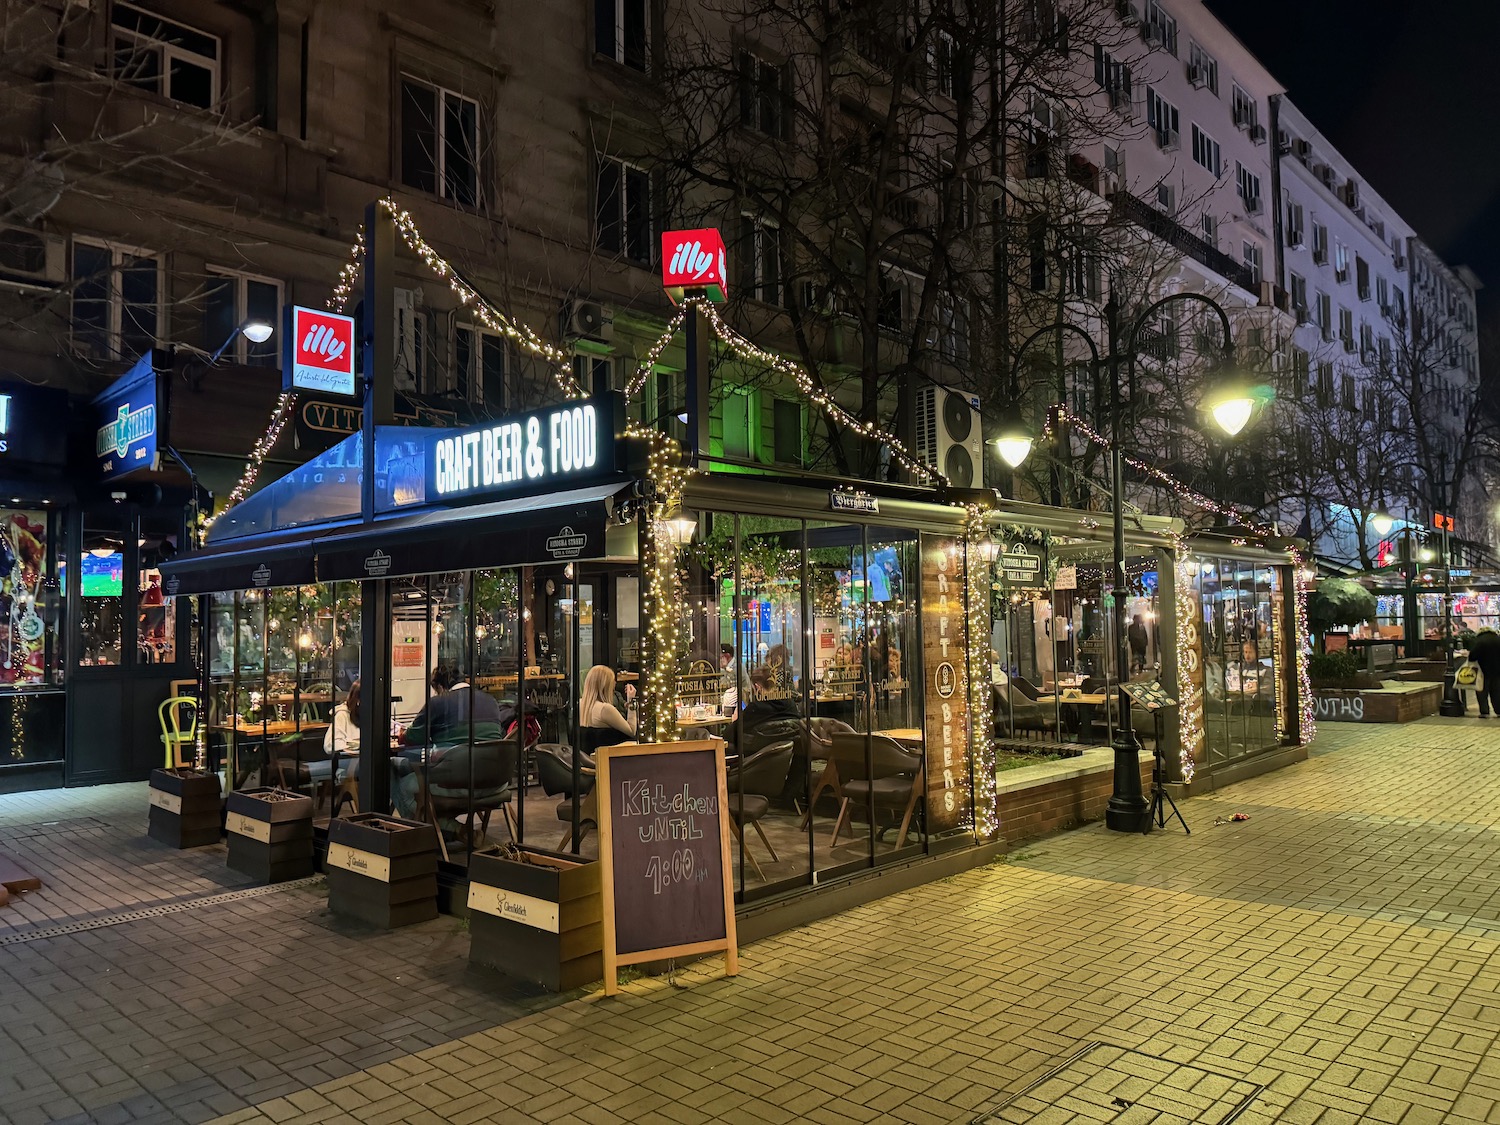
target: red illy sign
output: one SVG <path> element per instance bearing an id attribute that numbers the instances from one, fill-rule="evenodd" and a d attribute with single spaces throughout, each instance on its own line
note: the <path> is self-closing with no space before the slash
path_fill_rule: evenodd
<path id="1" fill-rule="evenodd" d="M 339 314 L 292 305 L 286 312 L 283 365 L 285 389 L 351 396 L 356 395 L 355 360 L 355 318 Z"/>
<path id="2" fill-rule="evenodd" d="M 727 273 L 725 247 L 720 231 L 710 228 L 663 232 L 662 240 L 663 287 L 674 302 L 679 304 L 686 290 L 704 290 L 711 301 L 722 302 L 727 298 Z"/>

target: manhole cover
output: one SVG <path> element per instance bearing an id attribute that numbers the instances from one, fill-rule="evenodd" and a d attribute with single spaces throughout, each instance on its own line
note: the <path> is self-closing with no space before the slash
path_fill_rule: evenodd
<path id="1" fill-rule="evenodd" d="M 1178 1063 L 1149 1054 L 1094 1041 L 999 1106 L 975 1119 L 973 1125 L 1065 1125 L 1076 1122 L 1105 1123 L 1120 1125 L 1227 1125 L 1241 1115 L 1265 1086 L 1193 1065 Z"/>

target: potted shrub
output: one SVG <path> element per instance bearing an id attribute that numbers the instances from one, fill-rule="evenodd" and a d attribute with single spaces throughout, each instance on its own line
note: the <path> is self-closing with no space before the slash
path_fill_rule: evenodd
<path id="1" fill-rule="evenodd" d="M 372 812 L 330 820 L 327 855 L 324 864 L 329 890 L 329 907 L 334 913 L 380 928 L 391 928 L 436 918 L 438 840 L 434 826 Z"/>
<path id="2" fill-rule="evenodd" d="M 1323 648 L 1323 635 L 1331 629 L 1355 626 L 1371 620 L 1378 610 L 1375 596 L 1358 582 L 1336 578 L 1324 578 L 1309 596 L 1307 609 L 1309 628 L 1317 640 L 1319 649 Z"/>
<path id="3" fill-rule="evenodd" d="M 602 978 L 603 905 L 600 864 L 569 855 L 523 846 L 497 846 L 476 852 L 470 857 L 468 907 L 471 961 L 540 985 L 553 992 L 569 990 Z"/>
<path id="4" fill-rule="evenodd" d="M 1380 685 L 1368 683 L 1371 677 L 1362 671 L 1358 657 L 1348 650 L 1337 650 L 1332 652 L 1316 652 L 1309 659 L 1309 677 L 1313 688 L 1332 689 L 1358 689 Z"/>
<path id="5" fill-rule="evenodd" d="M 199 847 L 218 843 L 223 822 L 220 782 L 217 774 L 190 767 L 153 769 L 149 784 L 148 836 L 175 848 Z"/>
<path id="6" fill-rule="evenodd" d="M 232 792 L 226 801 L 227 866 L 266 883 L 304 877 L 313 873 L 313 853 L 312 830 L 313 804 L 311 797 L 277 788 L 259 788 Z"/>

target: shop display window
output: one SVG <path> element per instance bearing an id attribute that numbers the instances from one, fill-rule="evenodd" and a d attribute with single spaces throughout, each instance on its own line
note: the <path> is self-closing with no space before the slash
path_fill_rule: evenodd
<path id="1" fill-rule="evenodd" d="M 0 688 L 25 688 L 57 683 L 61 678 L 61 653 L 63 630 L 58 626 L 64 621 L 62 591 L 59 583 L 52 520 L 47 512 L 34 510 L 0 509 Z"/>

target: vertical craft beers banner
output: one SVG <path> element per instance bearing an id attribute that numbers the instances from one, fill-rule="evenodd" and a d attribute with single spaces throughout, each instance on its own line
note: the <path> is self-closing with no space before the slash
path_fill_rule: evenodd
<path id="1" fill-rule="evenodd" d="M 921 586 L 925 727 L 927 762 L 926 812 L 928 833 L 945 833 L 970 822 L 970 779 L 968 723 L 967 642 L 963 543 L 959 537 L 922 534 L 921 539 Z"/>

